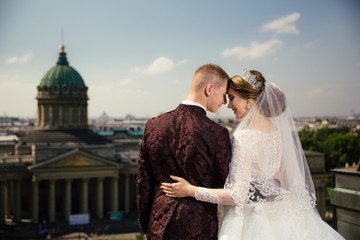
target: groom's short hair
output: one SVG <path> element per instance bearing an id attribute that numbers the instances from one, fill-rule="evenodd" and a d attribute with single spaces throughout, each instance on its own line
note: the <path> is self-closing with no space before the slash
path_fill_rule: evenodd
<path id="1" fill-rule="evenodd" d="M 215 64 L 207 64 L 200 66 L 194 73 L 192 81 L 192 86 L 191 84 L 192 89 L 197 90 L 201 90 L 206 84 L 211 83 L 216 87 L 220 86 L 223 82 L 224 81 L 228 82 L 226 81 L 229 79 L 229 75 L 219 66 Z"/>

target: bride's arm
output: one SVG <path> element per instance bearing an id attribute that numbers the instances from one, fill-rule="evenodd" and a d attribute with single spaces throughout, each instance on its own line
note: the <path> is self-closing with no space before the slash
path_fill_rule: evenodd
<path id="1" fill-rule="evenodd" d="M 248 200 L 250 191 L 255 191 L 251 185 L 251 161 L 250 152 L 243 140 L 235 139 L 233 144 L 232 157 L 229 174 L 224 188 L 217 189 L 198 187 L 192 185 L 182 178 L 174 176 L 170 177 L 177 182 L 175 183 L 162 183 L 161 189 L 169 196 L 177 198 L 182 197 L 194 197 L 198 200 L 216 204 L 229 205 L 243 205 Z"/>
<path id="2" fill-rule="evenodd" d="M 185 197 L 193 197 L 200 201 L 204 201 L 216 204 L 233 205 L 237 205 L 230 196 L 230 192 L 226 189 L 213 189 L 201 187 L 197 187 L 191 184 L 184 179 L 180 177 L 175 176 L 171 176 L 173 180 L 178 181 L 175 183 L 162 183 L 161 189 L 170 197 L 178 198 Z"/>

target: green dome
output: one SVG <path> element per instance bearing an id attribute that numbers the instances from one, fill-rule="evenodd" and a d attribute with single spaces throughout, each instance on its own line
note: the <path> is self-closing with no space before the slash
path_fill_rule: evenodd
<path id="1" fill-rule="evenodd" d="M 61 51 L 59 55 L 59 59 L 56 66 L 52 67 L 44 76 L 41 81 L 40 86 L 52 86 L 56 85 L 58 86 L 62 86 L 66 85 L 70 87 L 73 86 L 77 86 L 81 87 L 86 85 L 85 84 L 81 76 L 80 75 L 74 68 L 70 67 L 68 62 L 66 58 L 66 53 L 62 51 Z"/>

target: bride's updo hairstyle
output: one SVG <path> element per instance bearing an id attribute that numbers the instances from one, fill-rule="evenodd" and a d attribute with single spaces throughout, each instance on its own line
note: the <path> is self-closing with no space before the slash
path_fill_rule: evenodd
<path id="1" fill-rule="evenodd" d="M 256 99 L 264 89 L 266 80 L 265 79 L 261 73 L 255 70 L 250 70 L 251 74 L 256 77 L 256 81 L 261 83 L 261 84 L 260 88 L 255 88 L 248 82 L 241 77 L 242 76 L 236 75 L 228 80 L 228 89 L 231 88 L 239 94 L 242 98 L 246 99 L 251 98 Z"/>
<path id="2" fill-rule="evenodd" d="M 279 115 L 285 111 L 287 105 L 285 96 L 283 92 L 279 88 L 272 84 L 268 86 L 269 88 L 268 90 L 273 92 L 276 97 L 275 99 L 262 99 L 263 95 L 260 94 L 265 90 L 265 84 L 266 80 L 262 74 L 258 71 L 254 70 L 249 70 L 250 74 L 254 76 L 256 80 L 256 86 L 255 87 L 242 77 L 243 76 L 236 75 L 228 80 L 228 89 L 230 88 L 234 90 L 241 97 L 245 99 L 251 98 L 255 100 L 259 106 L 258 107 L 261 114 L 267 117 L 275 117 Z M 272 102 L 269 101 L 276 101 L 276 105 Z"/>
<path id="3" fill-rule="evenodd" d="M 286 110 L 286 106 L 287 104 L 285 95 L 277 86 L 273 85 L 269 85 L 269 91 L 272 91 L 275 97 L 275 99 L 263 99 L 261 98 L 266 98 L 262 95 L 259 96 L 259 103 L 260 101 L 262 106 L 260 110 L 260 111 L 264 116 L 269 117 L 274 117 L 278 116 Z"/>

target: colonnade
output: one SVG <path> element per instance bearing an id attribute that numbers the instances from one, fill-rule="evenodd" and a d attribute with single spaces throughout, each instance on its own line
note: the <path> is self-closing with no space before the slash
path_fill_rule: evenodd
<path id="1" fill-rule="evenodd" d="M 11 201 L 13 212 L 13 217 L 14 221 L 20 221 L 21 217 L 21 183 L 22 179 L 17 179 L 19 180 L 15 180 L 11 181 L 13 194 L 13 199 L 12 197 Z M 8 195 L 9 195 L 7 190 L 8 188 L 8 181 L 0 181 L 0 224 L 5 222 L 5 217 L 7 213 L 7 204 L 9 198 Z"/>
<path id="2" fill-rule="evenodd" d="M 38 126 L 43 127 L 69 126 L 87 126 L 87 104 L 80 104 L 74 107 L 73 104 L 42 104 L 38 103 Z"/>
<path id="3" fill-rule="evenodd" d="M 120 197 L 123 203 L 122 211 L 129 212 L 132 202 L 132 197 L 130 192 L 130 188 L 134 188 L 132 179 L 130 178 L 136 176 L 132 173 L 122 173 L 121 175 L 106 177 L 99 177 L 93 176 L 78 178 L 76 177 L 63 179 L 59 178 L 49 179 L 37 179 L 34 174 L 31 182 L 32 187 L 31 192 L 31 196 L 26 196 L 31 202 L 31 216 L 33 224 L 39 222 L 41 202 L 47 201 L 45 212 L 47 213 L 46 217 L 49 222 L 53 222 L 57 219 L 56 210 L 57 199 L 59 199 L 59 193 L 64 194 L 60 198 L 65 202 L 61 203 L 64 207 L 62 214 L 67 221 L 70 215 L 74 214 L 72 204 L 74 200 L 72 193 L 73 182 L 76 181 L 80 186 L 75 189 L 77 196 L 76 201 L 77 206 L 79 207 L 75 213 L 89 213 L 98 218 L 104 218 L 104 206 L 108 212 L 119 212 Z M 5 222 L 5 219 L 10 216 L 16 221 L 20 221 L 22 217 L 22 206 L 21 202 L 22 196 L 22 180 L 12 179 L 14 180 L 0 181 L 0 224 Z M 91 201 L 93 203 L 89 210 L 90 195 L 89 186 L 95 189 L 91 189 L 93 193 Z M 47 192 L 41 192 L 40 187 L 40 183 L 45 183 Z M 120 176 L 123 176 L 124 182 L 121 188 L 121 192 L 119 192 Z M 104 188 L 106 187 L 107 199 L 104 199 Z M 57 184 L 59 180 L 63 183 Z M 46 198 L 40 200 L 41 196 Z M 60 187 L 62 189 L 56 189 Z"/>

